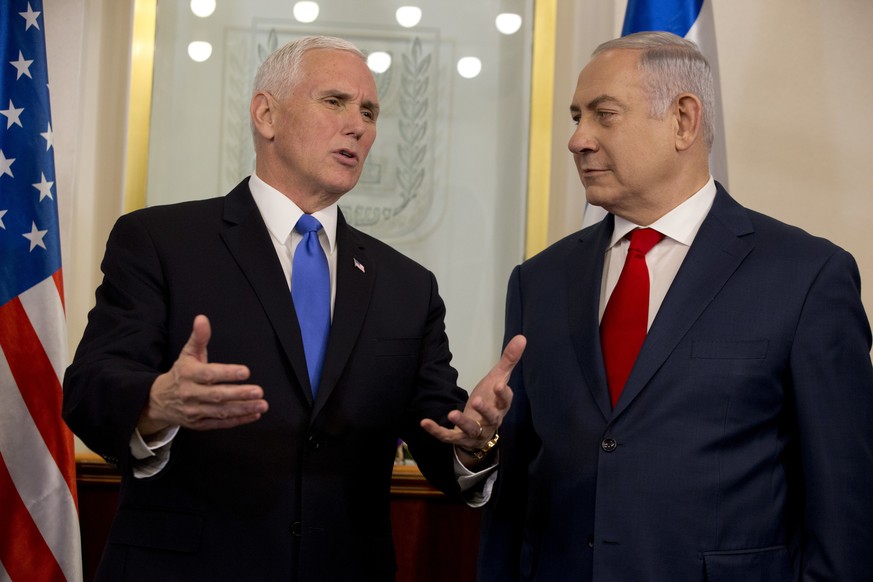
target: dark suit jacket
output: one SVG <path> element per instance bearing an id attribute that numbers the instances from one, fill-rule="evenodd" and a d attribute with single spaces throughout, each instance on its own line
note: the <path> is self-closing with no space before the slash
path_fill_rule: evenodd
<path id="1" fill-rule="evenodd" d="M 506 339 L 519 332 L 527 335 L 528 347 L 510 382 L 515 392 L 512 408 L 501 429 L 501 467 L 494 495 L 486 511 L 480 558 L 480 579 L 484 581 L 712 582 L 821 580 L 846 581 L 873 580 L 873 378 L 870 327 L 861 303 L 857 267 L 849 254 L 830 243 L 739 206 L 719 185 L 716 199 L 663 302 L 616 408 L 611 411 L 598 333 L 598 307 L 604 256 L 613 226 L 612 217 L 561 241 L 514 269 L 508 288 Z"/>
<path id="2" fill-rule="evenodd" d="M 261 580 L 340 581 L 394 579 L 394 559 L 389 510 L 389 489 L 397 438 L 404 438 L 431 483 L 450 493 L 456 490 L 451 449 L 428 437 L 417 425 L 422 418 L 444 419 L 449 410 L 463 407 L 467 394 L 457 386 L 444 327 L 444 309 L 433 274 L 384 244 L 348 226 L 340 214 L 337 232 L 337 291 L 329 345 L 317 400 L 312 401 L 300 334 L 289 288 L 263 221 L 245 181 L 223 198 L 140 210 L 120 218 L 110 236 L 103 265 L 104 278 L 83 339 L 65 378 L 64 418 L 91 449 L 120 460 L 123 476 L 120 505 L 100 567 L 100 580 Z M 153 479 L 133 479 L 128 443 L 156 375 L 169 369 L 191 332 L 193 317 L 201 312 L 210 318 L 213 332 L 208 348 L 210 361 L 248 365 L 252 382 L 263 386 L 270 408 L 260 421 L 234 429 L 199 432 L 181 429 L 173 443 L 169 465 Z"/>

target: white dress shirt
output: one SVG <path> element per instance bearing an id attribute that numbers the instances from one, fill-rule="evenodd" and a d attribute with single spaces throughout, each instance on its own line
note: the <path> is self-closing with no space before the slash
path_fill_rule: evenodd
<path id="1" fill-rule="evenodd" d="M 645 256 L 650 278 L 650 290 L 649 309 L 647 329 L 650 327 L 701 225 L 711 208 L 716 192 L 714 180 L 711 176 L 707 183 L 697 192 L 681 204 L 650 225 L 636 225 L 623 218 L 615 216 L 615 224 L 610 245 L 607 249 L 604 264 L 599 310 L 599 321 L 602 319 L 608 300 L 616 285 L 625 261 L 630 244 L 628 234 L 634 229 L 648 226 L 665 235 L 664 239 L 652 248 Z"/>
<path id="2" fill-rule="evenodd" d="M 253 173 L 249 181 L 249 188 L 270 235 L 290 289 L 291 284 L 293 256 L 297 246 L 302 239 L 302 235 L 293 228 L 304 213 L 298 206 L 285 195 L 266 183 Z M 326 255 L 330 272 L 331 312 L 332 317 L 336 294 L 336 266 L 337 262 L 336 245 L 336 235 L 338 216 L 338 205 L 335 203 L 312 214 L 323 226 L 318 232 L 319 241 Z"/>

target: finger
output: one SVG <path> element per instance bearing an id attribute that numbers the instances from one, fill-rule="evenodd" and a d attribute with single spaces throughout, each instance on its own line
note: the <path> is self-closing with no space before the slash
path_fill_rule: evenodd
<path id="1" fill-rule="evenodd" d="M 198 387 L 199 389 L 194 391 L 193 398 L 189 401 L 193 402 L 217 405 L 223 405 L 229 403 L 254 401 L 263 399 L 263 390 L 260 386 L 254 385 L 218 384 L 207 387 Z"/>
<path id="2" fill-rule="evenodd" d="M 474 389 L 472 393 L 478 393 L 481 388 L 491 383 L 502 384 L 506 384 L 515 366 L 522 356 L 526 343 L 526 338 L 521 335 L 515 335 L 506 346 L 503 351 L 500 359 L 497 363 Z"/>
<path id="3" fill-rule="evenodd" d="M 475 441 L 481 440 L 484 430 L 484 426 L 487 422 L 474 417 L 456 410 L 449 412 L 447 419 L 451 422 L 462 432 L 464 436 Z"/>
<path id="4" fill-rule="evenodd" d="M 481 414 L 489 416 L 489 418 L 493 415 L 503 415 L 508 411 L 511 406 L 513 394 L 509 386 L 504 384 L 495 387 L 493 392 L 495 397 L 490 402 L 484 401 L 480 404 L 474 405 L 474 409 Z"/>
<path id="5" fill-rule="evenodd" d="M 505 384 L 494 386 L 493 393 L 494 393 L 493 406 L 499 410 L 504 411 L 510 408 L 513 397 L 513 393 L 509 385 Z"/>
<path id="6" fill-rule="evenodd" d="M 453 429 L 447 429 L 430 419 L 424 419 L 420 422 L 420 426 L 429 434 L 433 437 L 445 443 L 452 444 L 457 440 L 457 436 L 460 432 Z"/>
<path id="7" fill-rule="evenodd" d="M 201 314 L 196 316 L 193 322 L 191 335 L 181 351 L 180 356 L 185 355 L 204 363 L 208 362 L 207 350 L 207 346 L 211 336 L 211 326 L 209 320 L 206 316 Z"/>
<path id="8" fill-rule="evenodd" d="M 225 429 L 243 425 L 259 420 L 263 414 L 258 413 L 254 414 L 224 419 L 206 418 L 188 427 L 195 430 L 204 430 Z"/>
<path id="9" fill-rule="evenodd" d="M 497 430 L 502 423 L 503 419 L 511 407 L 512 397 L 512 390 L 506 385 L 501 385 L 494 388 L 495 399 L 491 402 L 479 398 L 473 400 L 472 409 L 482 417 L 481 423 L 486 428 L 485 433 L 490 435 Z"/>
<path id="10" fill-rule="evenodd" d="M 483 429 L 482 435 L 489 436 L 491 432 L 499 426 L 504 414 L 498 409 L 492 405 L 483 402 L 480 406 L 473 406 L 473 410 L 482 418 L 479 422 Z M 478 431 L 478 424 L 475 430 Z M 474 432 L 471 436 L 476 436 Z"/>
<path id="11" fill-rule="evenodd" d="M 199 404 L 186 407 L 186 415 L 188 420 L 193 422 L 199 419 L 217 419 L 221 420 L 266 413 L 269 407 L 266 401 L 261 399 L 253 400 L 242 400 L 200 403 Z"/>
<path id="12" fill-rule="evenodd" d="M 227 428 L 256 420 L 269 409 L 267 402 L 261 399 L 247 401 L 243 400 L 212 402 L 202 402 L 185 404 L 177 411 L 180 417 L 179 424 L 202 431 L 209 428 Z"/>
<path id="13" fill-rule="evenodd" d="M 202 385 L 215 385 L 230 382 L 239 382 L 248 379 L 250 375 L 250 371 L 247 366 L 234 364 L 222 364 L 218 363 L 202 364 L 197 363 L 186 365 L 184 363 L 179 366 L 180 370 L 178 376 L 181 381 L 187 381 Z"/>
<path id="14" fill-rule="evenodd" d="M 497 373 L 502 377 L 504 382 L 508 379 L 513 369 L 520 359 L 526 346 L 526 338 L 522 335 L 517 335 L 512 338 L 503 351 L 500 359 L 492 370 L 493 373 Z"/>

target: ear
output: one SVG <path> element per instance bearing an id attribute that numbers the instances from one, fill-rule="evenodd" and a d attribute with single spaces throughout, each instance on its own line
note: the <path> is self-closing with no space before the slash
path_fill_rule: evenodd
<path id="1" fill-rule="evenodd" d="M 253 97 L 250 106 L 250 113 L 253 126 L 258 134 L 263 138 L 270 141 L 275 136 L 274 123 L 274 118 L 277 113 L 275 100 L 271 95 L 262 91 L 258 91 Z"/>
<path id="2" fill-rule="evenodd" d="M 677 151 L 684 151 L 690 149 L 692 145 L 699 141 L 701 137 L 703 108 L 700 99 L 695 95 L 688 93 L 684 93 L 677 97 L 674 105 L 675 131 L 675 142 Z"/>

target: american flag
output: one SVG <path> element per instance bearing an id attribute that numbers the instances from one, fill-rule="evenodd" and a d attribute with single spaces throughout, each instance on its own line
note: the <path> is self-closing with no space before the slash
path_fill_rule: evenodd
<path id="1" fill-rule="evenodd" d="M 61 380 L 67 358 L 60 243 L 46 57 L 42 0 L 0 0 L 0 201 L 0 580 L 82 580 L 81 547 L 78 520 L 73 439 L 61 418 Z"/>

